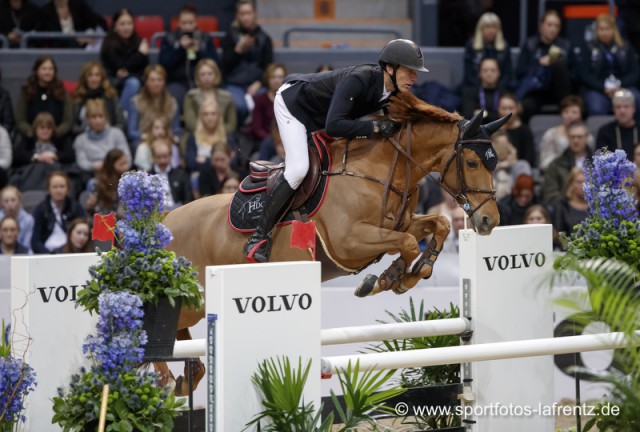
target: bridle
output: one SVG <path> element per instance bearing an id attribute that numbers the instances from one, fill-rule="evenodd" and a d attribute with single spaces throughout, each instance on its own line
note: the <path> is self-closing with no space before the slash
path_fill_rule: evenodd
<path id="1" fill-rule="evenodd" d="M 491 139 L 463 139 L 465 131 L 470 122 L 466 120 L 462 120 L 457 125 L 459 129 L 458 137 L 454 145 L 454 150 L 447 162 L 438 183 L 446 192 L 450 194 L 463 209 L 470 218 L 484 205 L 488 202 L 496 200 L 496 189 L 481 189 L 468 187 L 463 166 L 463 160 L 462 156 L 463 150 L 473 145 L 484 145 L 488 147 L 487 151 L 491 150 Z M 444 182 L 446 175 L 454 160 L 456 161 L 457 175 L 457 191 L 454 191 L 448 186 Z M 476 207 L 472 208 L 469 202 L 468 193 L 476 193 L 487 194 L 487 197 Z M 434 178 L 429 175 L 430 178 Z"/>

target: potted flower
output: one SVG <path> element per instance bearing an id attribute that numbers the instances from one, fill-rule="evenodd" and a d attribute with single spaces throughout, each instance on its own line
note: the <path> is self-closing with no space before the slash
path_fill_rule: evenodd
<path id="1" fill-rule="evenodd" d="M 98 296 L 98 305 L 99 315 L 96 335 L 87 337 L 83 346 L 83 351 L 92 362 L 90 370 L 81 369 L 79 373 L 72 376 L 68 391 L 58 388 L 58 395 L 53 398 L 54 409 L 53 423 L 58 425 L 65 431 L 95 431 L 98 425 L 103 388 L 106 384 L 110 387 L 106 415 L 106 431 L 138 431 L 142 432 L 171 431 L 173 427 L 173 419 L 178 413 L 178 408 L 183 405 L 184 400 L 176 400 L 174 395 L 166 388 L 158 388 L 159 375 L 154 372 L 146 372 L 138 373 L 136 369 L 143 359 L 144 351 L 142 347 L 147 341 L 146 333 L 142 328 L 142 303 L 137 295 L 121 291 L 116 292 L 106 291 Z"/>
<path id="2" fill-rule="evenodd" d="M 10 334 L 10 326 L 6 326 L 3 319 L 2 324 L 0 346 L 0 432 L 10 432 L 18 429 L 19 424 L 25 421 L 25 417 L 22 413 L 24 408 L 24 401 L 26 397 L 36 386 L 35 373 L 33 369 L 21 359 L 12 357 L 11 351 Z"/>
<path id="3" fill-rule="evenodd" d="M 101 261 L 89 269 L 91 279 L 85 288 L 78 293 L 76 303 L 90 312 L 97 311 L 99 295 L 106 291 L 128 291 L 136 294 L 144 304 L 144 325 L 149 341 L 146 347 L 147 357 L 172 356 L 177 324 L 181 305 L 200 309 L 202 302 L 196 272 L 189 261 L 164 248 L 172 241 L 172 234 L 162 222 L 166 194 L 170 191 L 163 177 L 142 172 L 130 172 L 123 175 L 118 186 L 118 194 L 126 218 L 117 222 L 116 229 L 122 247 L 115 247 L 101 255 Z"/>

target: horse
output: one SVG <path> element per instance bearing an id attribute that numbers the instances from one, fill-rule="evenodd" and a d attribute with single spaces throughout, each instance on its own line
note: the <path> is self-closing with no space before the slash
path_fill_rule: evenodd
<path id="1" fill-rule="evenodd" d="M 422 101 L 407 91 L 392 97 L 387 109 L 389 117 L 402 125 L 394 137 L 339 139 L 330 144 L 332 161 L 341 161 L 338 169 L 321 173 L 331 178 L 321 207 L 311 218 L 315 224 L 324 281 L 345 274 L 359 272 L 386 254 L 400 254 L 393 264 L 378 277 L 371 275 L 366 276 L 354 294 L 362 297 L 390 290 L 399 294 L 413 288 L 420 279 L 430 277 L 437 257 L 450 230 L 449 220 L 441 215 L 423 215 L 411 213 L 418 201 L 418 182 L 432 171 L 439 171 L 441 186 L 463 207 L 478 235 L 488 235 L 499 222 L 490 162 L 497 163 L 497 156 L 491 147 L 490 135 L 507 121 L 506 117 L 481 126 L 482 112 L 468 120 Z M 168 248 L 185 257 L 202 271 L 206 266 L 247 263 L 242 250 L 248 234 L 235 231 L 228 224 L 228 209 L 234 194 L 221 194 L 200 199 L 171 211 L 163 221 L 175 236 Z M 311 260 L 310 251 L 290 247 L 291 225 L 283 225 L 273 230 L 271 262 Z M 190 339 L 188 329 L 204 317 L 204 311 L 183 308 L 180 315 L 178 339 Z M 417 242 L 432 236 L 422 256 Z M 185 381 L 180 377 L 177 382 L 183 393 Z M 196 374 L 194 381 L 204 375 L 202 367 Z M 200 271 L 200 282 L 204 285 L 204 272 Z M 413 269 L 408 266 L 415 261 Z"/>

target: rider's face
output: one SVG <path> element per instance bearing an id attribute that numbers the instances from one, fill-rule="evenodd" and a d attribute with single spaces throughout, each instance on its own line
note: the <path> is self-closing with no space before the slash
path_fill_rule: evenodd
<path id="1" fill-rule="evenodd" d="M 415 70 L 407 68 L 403 66 L 399 66 L 396 71 L 396 82 L 397 86 L 400 91 L 405 91 L 410 89 L 415 83 L 417 79 L 417 73 Z M 393 73 L 393 70 L 391 66 L 387 66 L 387 72 Z"/>

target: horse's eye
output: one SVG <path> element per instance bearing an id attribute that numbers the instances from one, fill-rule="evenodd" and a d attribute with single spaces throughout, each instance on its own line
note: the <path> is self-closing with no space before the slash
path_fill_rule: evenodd
<path id="1" fill-rule="evenodd" d="M 479 165 L 477 160 L 467 160 L 467 163 L 468 167 L 473 169 L 478 168 Z"/>

